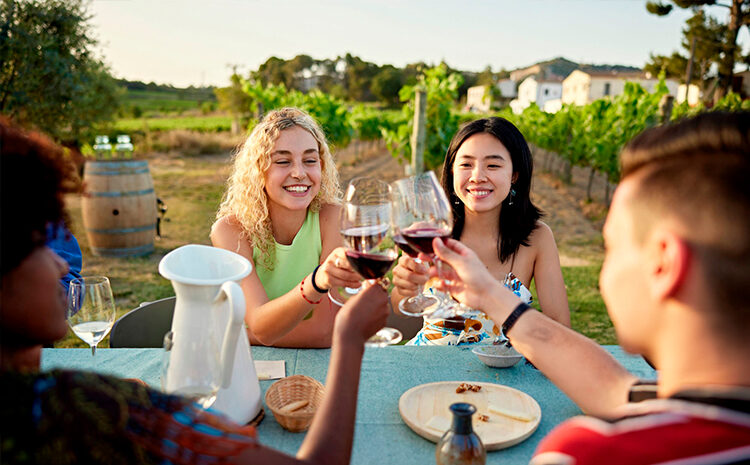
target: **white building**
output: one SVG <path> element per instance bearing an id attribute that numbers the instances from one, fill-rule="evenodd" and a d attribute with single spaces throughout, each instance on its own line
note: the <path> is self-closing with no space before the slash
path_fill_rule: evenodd
<path id="1" fill-rule="evenodd" d="M 585 105 L 595 100 L 607 97 L 613 97 L 623 93 L 626 82 L 635 82 L 640 84 L 648 91 L 652 93 L 658 83 L 658 79 L 653 79 L 650 74 L 641 72 L 589 71 L 575 70 L 562 82 L 562 104 L 568 104 Z M 671 95 L 676 96 L 678 92 L 678 82 L 672 79 L 665 81 Z"/>
<path id="2" fill-rule="evenodd" d="M 477 112 L 489 112 L 491 107 L 491 97 L 489 87 L 488 85 L 483 85 L 479 86 L 475 86 L 468 88 L 467 92 L 466 107 L 466 111 Z"/>
<path id="3" fill-rule="evenodd" d="M 562 90 L 562 85 L 559 80 L 543 79 L 538 80 L 533 75 L 523 80 L 518 88 L 518 98 L 509 103 L 514 113 L 520 113 L 532 103 L 536 103 L 539 108 L 544 109 L 547 102 L 561 98 Z"/>
<path id="4" fill-rule="evenodd" d="M 750 98 L 750 69 L 739 73 L 734 73 L 734 91 L 740 93 L 742 98 Z"/>
<path id="5" fill-rule="evenodd" d="M 523 81 L 527 77 L 532 75 L 536 75 L 542 73 L 542 69 L 540 65 L 536 64 L 522 69 L 518 69 L 510 73 L 510 79 L 517 83 Z"/>
<path id="6" fill-rule="evenodd" d="M 555 113 L 561 110 L 562 106 L 562 100 L 559 98 L 555 99 L 552 99 L 545 102 L 543 107 L 541 108 L 544 112 L 549 113 Z"/>
<path id="7" fill-rule="evenodd" d="M 680 84 L 677 92 L 676 99 L 676 103 L 683 103 L 686 99 L 689 106 L 696 106 L 700 102 L 702 98 L 702 94 L 701 90 L 698 86 L 694 84 L 690 84 L 689 92 L 685 84 Z"/>
<path id="8" fill-rule="evenodd" d="M 517 81 L 510 79 L 505 79 L 498 81 L 497 86 L 500 92 L 502 98 L 511 99 L 517 97 Z"/>

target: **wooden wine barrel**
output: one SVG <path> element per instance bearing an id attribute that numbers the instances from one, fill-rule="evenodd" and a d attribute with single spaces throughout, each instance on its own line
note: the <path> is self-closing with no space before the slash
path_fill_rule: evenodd
<path id="1" fill-rule="evenodd" d="M 84 190 L 82 200 L 82 209 L 83 221 L 91 250 L 95 255 L 113 257 L 146 255 L 153 252 L 157 213 L 156 208 L 156 197 L 147 161 L 135 160 L 126 161 L 87 161 L 84 167 Z"/>

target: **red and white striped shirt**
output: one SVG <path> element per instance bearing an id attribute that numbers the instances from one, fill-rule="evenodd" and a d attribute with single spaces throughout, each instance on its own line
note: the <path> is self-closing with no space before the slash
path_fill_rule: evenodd
<path id="1" fill-rule="evenodd" d="M 718 399 L 713 392 L 696 397 L 687 395 L 676 398 L 648 400 L 626 405 L 623 417 L 616 421 L 609 422 L 589 417 L 576 417 L 560 425 L 542 440 L 530 465 L 577 465 L 600 464 L 619 465 L 662 464 L 679 465 L 728 464 L 750 464 L 750 397 L 734 399 Z"/>

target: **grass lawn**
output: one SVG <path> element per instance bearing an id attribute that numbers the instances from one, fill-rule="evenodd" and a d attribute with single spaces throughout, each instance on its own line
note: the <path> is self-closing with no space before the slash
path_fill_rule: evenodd
<path id="1" fill-rule="evenodd" d="M 214 115 L 196 117 L 192 116 L 181 116 L 150 118 L 134 118 L 117 120 L 114 125 L 114 130 L 118 132 L 131 133 L 145 132 L 146 130 L 158 132 L 180 129 L 202 132 L 230 131 L 232 119 L 230 116 Z"/>
<path id="2" fill-rule="evenodd" d="M 111 281 L 119 316 L 143 303 L 174 295 L 171 283 L 158 274 L 158 263 L 164 255 L 175 248 L 189 243 L 210 244 L 209 232 L 224 189 L 224 183 L 230 170 L 226 157 L 190 157 L 176 158 L 161 156 L 148 160 L 157 195 L 168 205 L 167 222 L 162 223 L 162 238 L 155 240 L 155 252 L 149 256 L 140 258 L 114 258 L 96 257 L 91 253 L 82 223 L 79 195 L 71 195 L 66 199 L 72 221 L 71 228 L 81 246 L 83 254 L 83 275 L 107 275 Z M 601 253 L 594 246 L 590 254 L 586 254 L 590 262 L 597 265 L 562 267 L 567 288 L 573 328 L 602 344 L 616 344 L 614 332 L 598 290 L 598 277 L 601 260 Z M 70 331 L 66 338 L 57 343 L 55 347 L 87 347 Z M 108 347 L 108 338 L 100 343 L 100 347 Z M 565 247 L 561 247 L 561 252 L 565 252 Z"/>

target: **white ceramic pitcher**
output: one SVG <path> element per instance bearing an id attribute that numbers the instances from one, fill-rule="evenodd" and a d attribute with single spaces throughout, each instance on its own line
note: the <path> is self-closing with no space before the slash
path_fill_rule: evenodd
<path id="1" fill-rule="evenodd" d="M 216 361 L 221 366 L 221 387 L 212 408 L 220 411 L 239 424 L 246 424 L 256 416 L 261 408 L 261 392 L 251 353 L 247 334 L 244 328 L 245 301 L 239 282 L 251 272 L 252 266 L 246 258 L 227 250 L 203 245 L 192 244 L 177 248 L 163 257 L 159 265 L 160 274 L 171 281 L 176 294 L 175 310 L 172 324 L 173 342 L 168 369 L 166 390 L 171 393 L 176 387 L 170 385 L 169 379 L 180 377 L 170 375 L 196 369 L 212 369 L 196 365 L 205 354 L 196 354 L 198 345 L 190 343 L 208 337 L 209 327 L 221 338 L 221 359 Z"/>

